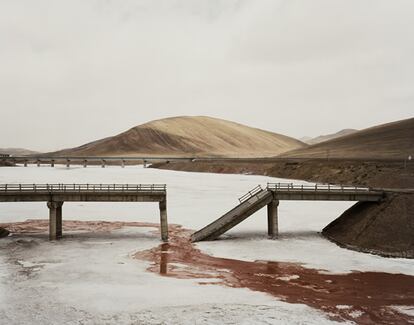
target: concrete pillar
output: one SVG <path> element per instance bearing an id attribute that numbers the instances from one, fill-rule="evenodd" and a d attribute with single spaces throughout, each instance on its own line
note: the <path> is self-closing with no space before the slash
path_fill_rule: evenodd
<path id="1" fill-rule="evenodd" d="M 83 165 L 84 168 L 88 167 L 87 166 L 87 160 L 84 160 Z"/>
<path id="2" fill-rule="evenodd" d="M 70 168 L 70 161 L 68 158 L 66 161 L 66 167 L 69 168 Z"/>
<path id="3" fill-rule="evenodd" d="M 167 211 L 167 204 L 166 199 L 164 200 L 159 202 L 160 216 L 160 223 L 161 235 L 161 239 L 165 242 L 169 241 L 168 240 L 168 230 Z"/>
<path id="4" fill-rule="evenodd" d="M 55 161 L 53 158 L 51 161 L 51 167 L 54 167 L 55 163 Z"/>
<path id="5" fill-rule="evenodd" d="M 269 203 L 267 208 L 268 212 L 268 235 L 270 239 L 276 239 L 278 236 L 278 210 L 279 200 L 274 199 L 271 203 Z"/>
<path id="6" fill-rule="evenodd" d="M 58 239 L 62 237 L 62 208 L 63 202 L 59 201 L 60 202 L 50 201 L 47 204 L 47 205 L 49 209 L 49 238 L 50 240 L 54 240 Z"/>

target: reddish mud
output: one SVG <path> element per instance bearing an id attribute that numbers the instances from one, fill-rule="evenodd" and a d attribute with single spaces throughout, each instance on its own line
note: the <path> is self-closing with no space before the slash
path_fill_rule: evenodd
<path id="1" fill-rule="evenodd" d="M 414 306 L 414 277 L 406 275 L 375 272 L 354 272 L 346 274 L 331 274 L 318 270 L 305 268 L 298 264 L 263 261 L 250 262 L 230 259 L 212 257 L 202 252 L 189 242 L 190 231 L 175 225 L 170 225 L 170 242 L 151 249 L 135 253 L 135 258 L 153 262 L 148 270 L 161 275 L 184 279 L 193 278 L 203 279 L 199 284 L 223 285 L 236 288 L 248 288 L 252 290 L 267 293 L 283 301 L 290 303 L 301 303 L 325 312 L 332 320 L 349 320 L 361 324 L 405 324 L 414 323 L 414 317 L 399 312 L 389 306 Z M 159 228 L 157 224 L 134 222 L 106 222 L 64 221 L 64 231 L 75 231 L 106 232 L 126 226 L 135 227 L 148 227 Z M 48 222 L 44 220 L 29 220 L 25 222 L 0 225 L 14 233 L 32 233 L 48 231 Z"/>
<path id="2" fill-rule="evenodd" d="M 159 273 L 164 276 L 179 278 L 192 278 L 207 279 L 202 284 L 220 284 L 237 288 L 245 288 L 270 294 L 284 301 L 291 303 L 301 303 L 325 312 L 333 320 L 350 320 L 360 324 L 407 324 L 414 321 L 414 317 L 400 313 L 388 306 L 414 306 L 414 277 L 401 274 L 392 274 L 376 272 L 355 272 L 347 274 L 329 274 L 320 270 L 304 268 L 300 264 L 263 261 L 249 262 L 231 259 L 213 257 L 203 253 L 188 241 L 190 231 L 175 226 L 170 231 L 170 242 L 149 250 L 136 253 L 135 258 L 151 261 L 150 271 Z M 219 279 L 219 282 L 208 282 L 208 279 Z"/>
<path id="3" fill-rule="evenodd" d="M 90 221 L 85 221 L 67 220 L 63 220 L 63 232 L 68 231 L 76 231 L 99 232 L 109 232 L 113 230 L 119 229 L 123 227 L 146 227 L 159 228 L 159 225 L 151 223 L 135 222 L 124 222 Z M 49 220 L 29 219 L 23 222 L 7 223 L 0 223 L 0 227 L 2 227 L 15 234 L 25 234 L 45 232 L 49 229 Z"/>

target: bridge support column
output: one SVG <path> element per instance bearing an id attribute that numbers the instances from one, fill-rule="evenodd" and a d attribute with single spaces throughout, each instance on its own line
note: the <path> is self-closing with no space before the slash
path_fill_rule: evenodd
<path id="1" fill-rule="evenodd" d="M 271 203 L 268 204 L 268 209 L 267 207 L 268 215 L 268 235 L 270 239 L 276 239 L 278 236 L 278 210 L 279 200 L 274 199 Z"/>
<path id="2" fill-rule="evenodd" d="M 58 239 L 62 237 L 62 208 L 63 202 L 59 201 L 58 202 L 54 201 L 48 201 L 47 205 L 49 209 L 49 238 L 50 240 L 54 240 Z"/>
<path id="3" fill-rule="evenodd" d="M 165 242 L 169 241 L 168 240 L 168 230 L 167 211 L 167 203 L 166 199 L 164 200 L 159 202 L 160 216 L 160 223 L 161 235 L 161 239 Z"/>

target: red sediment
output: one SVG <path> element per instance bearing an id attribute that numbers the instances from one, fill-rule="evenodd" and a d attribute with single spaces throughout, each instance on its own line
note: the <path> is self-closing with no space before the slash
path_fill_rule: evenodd
<path id="1" fill-rule="evenodd" d="M 148 270 L 164 276 L 186 279 L 192 278 L 204 279 L 200 284 L 218 284 L 236 288 L 248 288 L 252 290 L 266 293 L 288 303 L 301 303 L 325 312 L 332 320 L 349 320 L 361 324 L 405 324 L 414 323 L 414 317 L 400 312 L 389 306 L 414 306 L 414 277 L 401 274 L 393 274 L 378 272 L 355 272 L 344 274 L 331 274 L 314 269 L 305 268 L 299 264 L 282 262 L 260 261 L 251 262 L 210 256 L 197 249 L 189 240 L 190 231 L 184 229 L 177 225 L 170 225 L 170 241 L 154 248 L 136 253 L 133 257 L 152 262 Z M 127 226 L 136 227 L 147 227 L 160 228 L 157 224 L 135 222 L 71 221 L 64 221 L 64 230 L 71 231 L 83 230 L 92 232 L 109 231 Z M 44 220 L 29 220 L 22 223 L 0 224 L 12 232 L 23 233 L 31 233 L 48 230 L 48 222 Z"/>
<path id="2" fill-rule="evenodd" d="M 219 284 L 237 288 L 248 288 L 252 290 L 267 293 L 283 301 L 291 303 L 301 303 L 325 312 L 331 319 L 340 320 L 350 320 L 360 324 L 407 324 L 414 321 L 414 317 L 399 312 L 389 306 L 414 306 L 414 277 L 401 274 L 393 274 L 377 272 L 354 272 L 346 274 L 331 274 L 318 270 L 305 268 L 298 264 L 264 261 L 257 261 L 253 262 L 213 257 L 202 252 L 189 241 L 189 231 L 176 226 L 170 229 L 170 242 L 149 250 L 136 253 L 133 257 L 153 262 L 149 270 L 165 276 L 180 278 L 219 279 L 220 281 L 212 282 L 204 281 L 199 284 Z"/>

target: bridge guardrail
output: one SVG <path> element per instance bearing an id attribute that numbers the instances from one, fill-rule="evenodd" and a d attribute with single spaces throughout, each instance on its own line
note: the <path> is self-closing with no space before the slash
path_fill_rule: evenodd
<path id="1" fill-rule="evenodd" d="M 81 192 L 93 193 L 114 192 L 127 192 L 131 193 L 136 192 L 149 192 L 166 193 L 166 184 L 0 184 L 0 194 L 3 193 L 43 192 L 52 193 Z"/>
<path id="2" fill-rule="evenodd" d="M 279 191 L 278 190 L 282 191 L 307 192 L 314 191 L 312 192 L 321 191 L 325 191 L 332 192 L 330 191 L 341 192 L 360 192 L 362 193 L 371 191 L 370 188 L 354 186 L 350 186 L 330 185 L 331 184 L 326 185 L 322 184 L 308 185 L 296 185 L 292 183 L 267 183 L 267 190 Z"/>
<path id="3" fill-rule="evenodd" d="M 256 195 L 263 190 L 261 186 L 259 185 L 257 186 L 238 199 L 240 203 L 242 203 L 246 201 L 252 197 Z"/>

